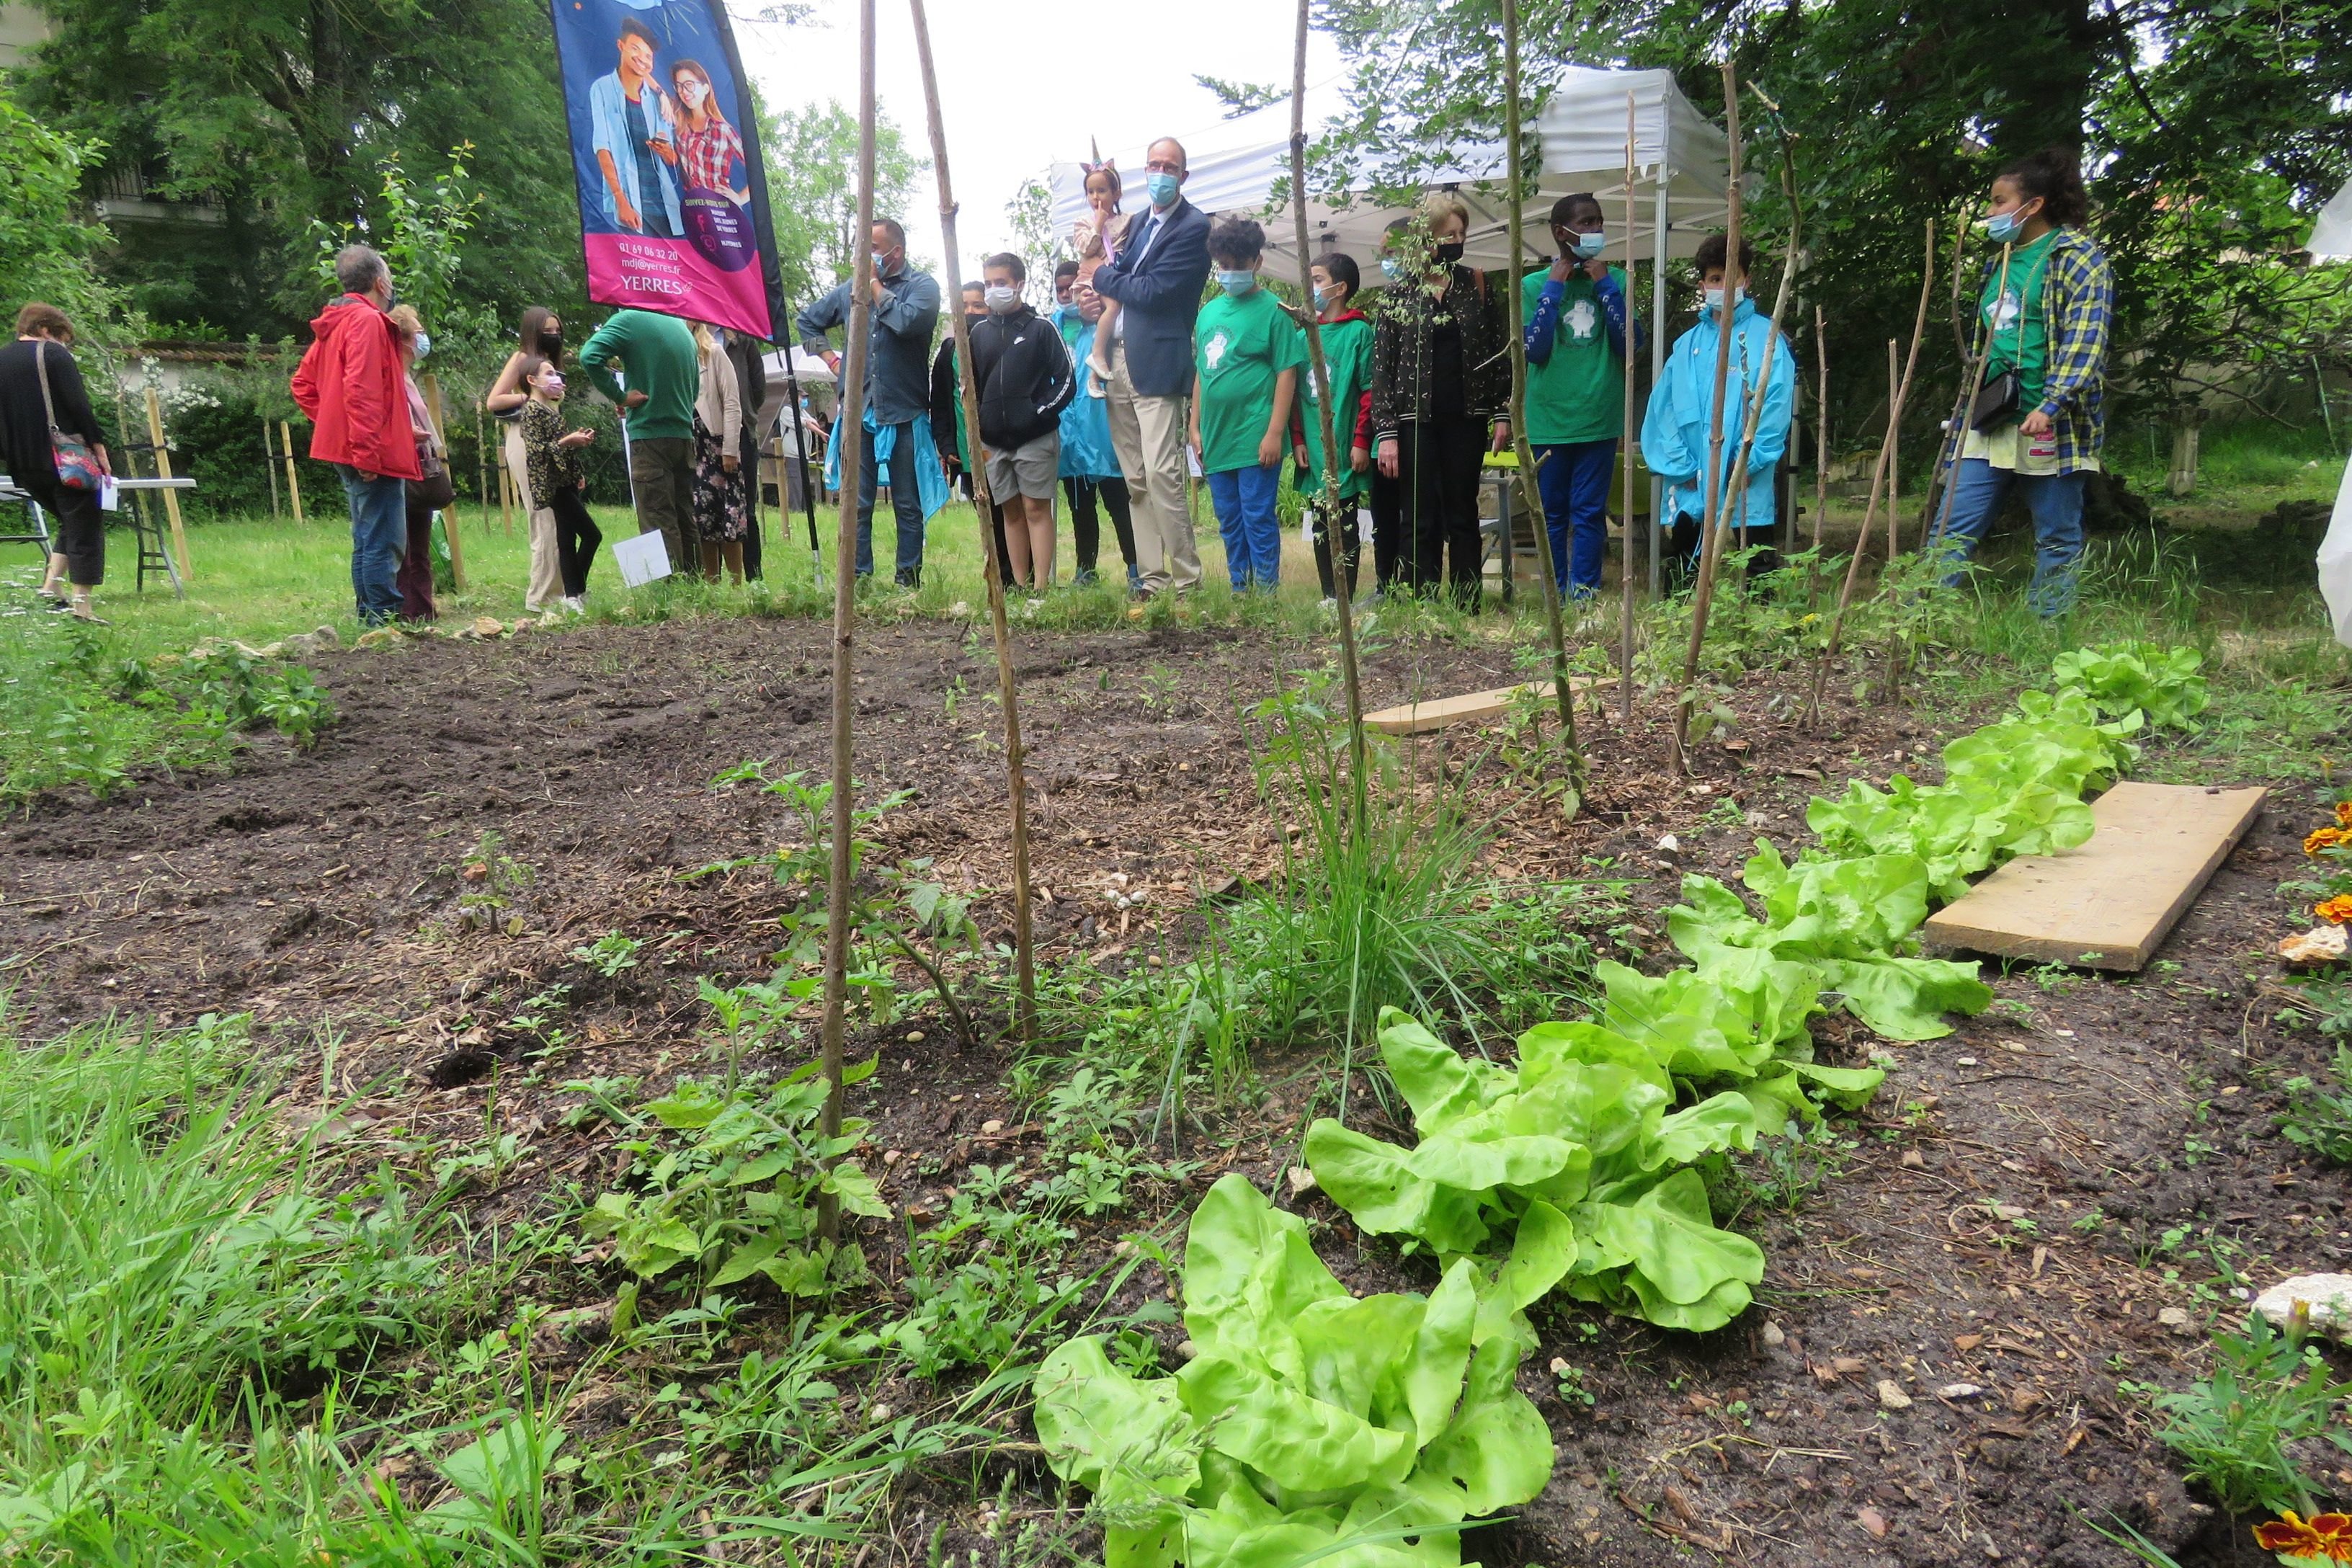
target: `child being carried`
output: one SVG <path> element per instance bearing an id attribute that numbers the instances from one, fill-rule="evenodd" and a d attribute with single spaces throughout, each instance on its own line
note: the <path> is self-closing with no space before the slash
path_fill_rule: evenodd
<path id="1" fill-rule="evenodd" d="M 1090 213 L 1075 223 L 1071 240 L 1078 259 L 1079 285 L 1090 288 L 1095 271 L 1115 257 L 1129 235 L 1130 219 L 1120 212 L 1121 178 L 1114 162 L 1107 160 L 1087 165 L 1083 184 Z M 1117 301 L 1106 300 L 1087 363 L 1092 374 L 1087 390 L 1091 396 L 1103 397 L 1110 376 L 1109 351 L 1120 307 Z"/>

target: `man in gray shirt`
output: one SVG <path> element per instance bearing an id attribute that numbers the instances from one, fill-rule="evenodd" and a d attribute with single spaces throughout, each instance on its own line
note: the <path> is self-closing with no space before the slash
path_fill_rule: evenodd
<path id="1" fill-rule="evenodd" d="M 856 574 L 864 578 L 873 572 L 871 530 L 878 467 L 887 462 L 898 531 L 895 580 L 903 588 L 919 586 L 925 522 L 918 489 L 914 422 L 929 416 L 929 354 L 940 311 L 941 293 L 935 278 L 907 269 L 905 228 L 896 220 L 880 218 L 873 226 L 874 268 L 869 349 L 866 369 L 864 446 L 859 481 Z M 824 334 L 849 322 L 855 279 L 844 282 L 800 313 L 796 324 L 806 349 L 823 355 L 839 377 L 842 359 Z"/>

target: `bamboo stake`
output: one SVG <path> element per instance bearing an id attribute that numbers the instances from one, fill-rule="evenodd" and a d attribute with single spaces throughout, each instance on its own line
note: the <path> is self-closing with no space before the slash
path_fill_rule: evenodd
<path id="1" fill-rule="evenodd" d="M 427 373 L 419 379 L 426 401 L 428 415 L 442 452 L 446 469 L 449 452 L 444 417 L 441 389 L 436 374 Z M 451 558 L 453 584 L 459 593 L 466 592 L 467 584 L 456 508 L 454 504 L 443 515 L 443 526 Z"/>
<path id="2" fill-rule="evenodd" d="M 1313 308 L 1312 259 L 1308 248 L 1306 185 L 1305 94 L 1311 0 L 1299 0 L 1296 34 L 1291 132 L 1291 197 L 1302 292 L 1308 304 L 1306 325 L 1323 458 L 1322 493 L 1323 525 L 1328 531 L 1342 528 L 1339 498 L 1339 447 L 1337 444 L 1330 374 L 1320 330 L 1319 312 Z M 1329 539 L 1338 586 L 1337 614 L 1348 714 L 1351 777 L 1351 828 L 1361 836 L 1369 790 L 1362 701 L 1352 607 L 1357 573 L 1349 566 L 1349 554 L 1361 555 L 1353 512 L 1344 519 L 1344 534 Z M 1357 549 L 1343 549 L 1342 539 Z"/>
<path id="3" fill-rule="evenodd" d="M 1888 435 L 1889 451 L 1887 489 L 1888 558 L 1890 564 L 1899 551 L 1899 532 L 1897 520 L 1899 516 L 1899 458 L 1900 438 L 1899 415 L 1891 413 Z M 1887 341 L 1887 359 L 1890 409 L 1895 407 L 1901 380 L 1898 353 L 1899 340 L 1891 338 Z"/>
<path id="4" fill-rule="evenodd" d="M 145 388 L 145 410 L 157 477 L 167 481 L 173 475 L 158 394 L 154 386 L 151 384 Z M 192 580 L 187 546 L 176 490 L 168 487 L 162 489 L 182 582 Z"/>
<path id="5" fill-rule="evenodd" d="M 866 362 L 869 350 L 876 169 L 876 87 L 875 0 L 859 0 L 859 142 L 852 300 L 841 393 L 843 482 L 837 531 L 833 628 L 829 865 L 821 1041 L 822 1069 L 827 1090 L 820 1131 L 830 1147 L 841 1129 L 851 880 L 855 574 L 848 568 L 856 552 L 862 424 Z M 829 1242 L 838 1237 L 838 1205 L 834 1194 L 819 1192 L 819 1234 Z"/>
<path id="6" fill-rule="evenodd" d="M 1627 91 L 1625 262 L 1626 281 L 1624 294 L 1626 308 L 1624 383 L 1621 432 L 1624 496 L 1623 541 L 1621 560 L 1620 694 L 1619 713 L 1621 725 L 1631 723 L 1633 679 L 1635 595 L 1634 592 L 1636 383 L 1634 374 L 1635 314 L 1634 261 L 1636 155 L 1636 104 L 1634 92 Z M 1654 554 L 1657 547 L 1654 531 L 1659 519 L 1652 517 L 1649 548 Z"/>
<path id="7" fill-rule="evenodd" d="M 1571 819 L 1580 810 L 1589 777 L 1578 737 L 1569 672 L 1560 594 L 1548 520 L 1543 510 L 1535 458 L 1526 434 L 1527 367 L 1524 337 L 1524 180 L 1517 0 L 1503 0 L 1507 165 L 1512 258 L 1507 289 L 1509 302 L 1511 385 L 1510 417 L 1523 500 L 1535 519 L 1542 569 L 1542 589 L 1552 655 L 1554 694 L 1560 721 L 1570 791 L 1567 814 Z M 1506 507 L 1501 525 L 1511 526 Z"/>
<path id="8" fill-rule="evenodd" d="M 299 526 L 305 522 L 296 469 L 294 450 L 291 437 L 289 422 L 281 421 L 279 426 L 286 469 L 288 494 L 291 514 L 294 523 Z"/>
<path id="9" fill-rule="evenodd" d="M 270 486 L 273 521 L 278 521 L 281 512 L 281 507 L 276 464 L 276 455 L 272 449 L 268 420 L 264 415 L 260 422 L 264 447 L 265 468 Z"/>
<path id="10" fill-rule="evenodd" d="M 1669 737 L 1669 765 L 1677 775 L 1686 771 L 1685 751 L 1692 689 L 1696 678 L 1719 552 L 1715 536 L 1724 511 L 1722 462 L 1726 392 L 1728 382 L 1736 290 L 1744 281 L 1740 265 L 1741 218 L 1741 153 L 1736 68 L 1728 58 L 1721 68 L 1725 91 L 1728 155 L 1727 208 L 1725 264 L 1718 319 L 1718 343 L 1710 422 L 1707 478 L 1702 495 L 1703 529 L 1699 542 L 1700 568 L 1693 596 L 1693 614 L 1685 667 Z"/>
<path id="11" fill-rule="evenodd" d="M 964 416 L 974 455 L 973 481 L 983 568 L 996 651 L 1011 815 L 1018 1032 L 1025 1041 L 1035 1037 L 1035 1004 L 1031 879 L 1024 769 L 1013 649 L 1003 581 L 990 522 L 993 510 L 985 459 L 981 454 L 981 401 L 968 319 L 960 308 L 950 317 L 956 343 Z M 958 208 L 952 194 L 944 124 L 923 0 L 908 0 L 924 89 L 939 196 L 944 261 L 950 279 L 961 276 L 956 223 Z"/>
<path id="12" fill-rule="evenodd" d="M 1934 281 L 1934 223 L 1929 219 L 1927 230 L 1925 271 L 1906 371 L 1895 395 L 1895 405 L 1890 409 L 1888 429 L 1875 464 L 1864 521 L 1822 654 L 1818 658 L 1808 708 L 1809 716 L 1817 716 L 1829 665 L 1841 647 L 1843 619 L 1852 602 L 1860 570 L 1873 533 L 1892 452 L 1893 441 L 1917 364 L 1928 304 Z"/>

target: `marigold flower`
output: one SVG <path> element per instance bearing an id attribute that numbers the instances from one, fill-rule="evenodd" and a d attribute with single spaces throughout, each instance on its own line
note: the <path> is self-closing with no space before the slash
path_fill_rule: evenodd
<path id="1" fill-rule="evenodd" d="M 2316 856 L 2325 850 L 2352 841 L 2352 828 L 2335 826 L 2323 826 L 2311 832 L 2303 842 L 2303 851 L 2307 856 Z"/>
<path id="2" fill-rule="evenodd" d="M 2336 821 L 2339 826 L 2352 829 L 2352 798 L 2336 802 L 2334 808 Z"/>
<path id="3" fill-rule="evenodd" d="M 2315 915 L 2322 921 L 2339 925 L 2352 924 L 2352 894 L 2341 894 L 2313 906 Z"/>
<path id="4" fill-rule="evenodd" d="M 2352 1515 L 2331 1513 L 2316 1515 L 2306 1521 L 2289 1510 L 2281 1520 L 2256 1526 L 2253 1531 L 2259 1545 L 2267 1552 L 2288 1557 L 2352 1563 Z"/>

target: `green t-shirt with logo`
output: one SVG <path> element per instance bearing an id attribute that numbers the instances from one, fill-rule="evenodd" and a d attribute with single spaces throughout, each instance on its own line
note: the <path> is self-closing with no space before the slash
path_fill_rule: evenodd
<path id="1" fill-rule="evenodd" d="M 1356 472 L 1347 459 L 1354 437 L 1361 395 L 1370 386 L 1374 326 L 1369 319 L 1358 317 L 1322 325 L 1320 333 L 1333 395 L 1333 443 L 1342 456 L 1338 467 L 1339 498 L 1344 500 L 1356 498 L 1363 489 L 1363 476 Z M 1319 493 L 1321 483 L 1322 420 L 1315 395 L 1315 379 L 1310 363 L 1300 372 L 1298 403 L 1311 466 L 1300 478 L 1300 485 Z"/>
<path id="2" fill-rule="evenodd" d="M 1526 401 L 1527 439 L 1533 446 L 1580 443 L 1617 438 L 1623 434 L 1624 363 L 1610 342 L 1606 312 L 1594 281 L 1579 268 L 1566 279 L 1551 353 L 1544 365 L 1528 363 Z M 1533 321 L 1549 276 L 1549 268 L 1529 274 L 1522 280 L 1523 321 Z M 1609 269 L 1622 295 L 1627 284 L 1622 268 Z"/>
<path id="3" fill-rule="evenodd" d="M 1990 331 L 1990 353 L 1986 372 L 1989 380 L 2011 368 L 2021 374 L 2021 408 L 2030 412 L 2042 402 L 2048 350 L 2047 321 L 2042 300 L 2047 261 L 2057 231 L 2054 227 L 2037 239 L 2011 252 L 2004 289 L 2001 265 L 1996 258 L 1980 297 L 1979 314 Z"/>
<path id="4" fill-rule="evenodd" d="M 1262 286 L 1240 297 L 1221 296 L 1202 305 L 1196 321 L 1195 360 L 1201 385 L 1198 422 L 1201 433 L 1202 472 L 1214 473 L 1258 466 L 1258 450 L 1272 415 L 1276 380 L 1283 370 L 1299 370 L 1307 362 L 1304 333 L 1277 299 Z"/>

